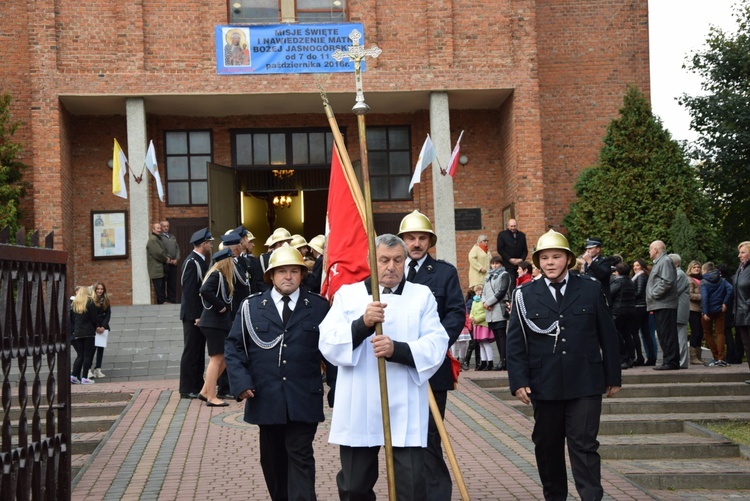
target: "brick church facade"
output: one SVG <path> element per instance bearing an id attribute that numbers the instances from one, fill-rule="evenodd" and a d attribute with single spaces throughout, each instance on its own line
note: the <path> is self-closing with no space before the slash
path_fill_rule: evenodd
<path id="1" fill-rule="evenodd" d="M 454 254 L 463 286 L 468 286 L 467 254 L 481 232 L 489 235 L 492 243 L 509 216 L 514 216 L 532 244 L 548 227 L 559 229 L 573 199 L 578 172 L 595 163 L 608 122 L 616 116 L 628 85 L 635 85 L 649 96 L 648 0 L 603 1 L 599 0 L 412 0 L 331 0 L 330 9 L 324 0 L 136 0 L 80 2 L 69 0 L 12 0 L 1 4 L 0 90 L 13 94 L 13 116 L 24 124 L 13 139 L 23 144 L 30 190 L 23 203 L 26 227 L 55 232 L 55 247 L 70 251 L 71 285 L 105 281 L 117 304 L 144 303 L 144 253 L 150 222 L 168 219 L 187 253 L 186 235 L 196 227 L 209 225 L 209 211 L 205 161 L 237 170 L 237 192 L 220 195 L 239 199 L 237 219 L 257 236 L 256 254 L 275 225 L 311 238 L 325 226 L 327 161 L 319 158 L 330 140 L 318 86 L 327 91 L 354 162 L 359 158 L 356 116 L 349 111 L 354 103 L 354 79 L 352 73 L 218 74 L 215 26 L 290 23 L 362 23 L 366 47 L 375 44 L 384 52 L 368 62 L 363 78 L 367 103 L 368 149 L 374 182 L 374 212 L 381 231 L 391 231 L 402 215 L 417 208 L 432 218 L 442 203 L 433 183 L 450 183 L 454 208 L 470 218 L 456 217 Z M 425 137 L 446 126 L 435 147 L 444 164 L 462 130 L 461 152 L 468 160 L 453 179 L 427 171 L 411 193 L 404 191 Z M 93 214 L 120 210 L 128 215 L 128 256 L 120 259 L 94 259 Z M 112 138 L 117 138 L 131 161 L 128 200 L 112 195 Z M 148 172 L 136 183 L 149 139 L 154 143 L 167 198 L 161 203 Z M 273 196 L 290 195 L 291 208 L 273 206 Z M 271 170 L 295 170 L 286 180 L 270 175 Z M 251 7 L 271 4 L 265 12 Z"/>

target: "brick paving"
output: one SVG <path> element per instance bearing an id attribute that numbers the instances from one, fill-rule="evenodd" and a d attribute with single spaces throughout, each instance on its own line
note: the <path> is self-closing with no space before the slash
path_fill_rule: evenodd
<path id="1" fill-rule="evenodd" d="M 129 406 L 95 453 L 89 457 L 74 486 L 73 498 L 79 500 L 153 499 L 158 500 L 229 500 L 268 499 L 258 458 L 258 428 L 242 422 L 243 403 L 232 402 L 226 408 L 209 408 L 197 400 L 179 399 L 177 380 L 114 382 L 72 387 L 75 393 L 97 392 L 131 392 L 134 396 Z M 530 439 L 532 421 L 477 385 L 471 380 L 491 378 L 499 373 L 478 373 L 470 371 L 462 377 L 458 390 L 450 394 L 446 415 L 446 425 L 472 500 L 540 499 L 542 495 Z M 317 499 L 324 501 L 338 499 L 335 481 L 339 463 L 337 446 L 326 443 L 331 412 L 326 408 L 326 421 L 320 424 L 315 441 Z M 605 466 L 602 473 L 607 500 L 644 500 L 652 496 Z M 387 499 L 384 458 L 381 450 L 380 477 L 375 490 L 379 499 Z M 460 499 L 458 488 L 454 484 L 453 499 Z M 571 496 L 576 492 L 569 478 Z"/>

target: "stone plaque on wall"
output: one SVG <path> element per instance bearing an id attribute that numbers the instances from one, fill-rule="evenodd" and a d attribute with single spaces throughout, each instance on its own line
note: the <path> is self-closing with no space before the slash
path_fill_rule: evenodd
<path id="1" fill-rule="evenodd" d="M 456 231 L 473 230 L 482 230 L 482 221 L 481 208 L 470 208 L 468 209 L 455 209 L 455 227 Z"/>

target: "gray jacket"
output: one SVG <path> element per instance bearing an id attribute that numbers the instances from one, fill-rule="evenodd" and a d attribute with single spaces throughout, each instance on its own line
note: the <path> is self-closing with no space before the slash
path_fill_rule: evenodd
<path id="1" fill-rule="evenodd" d="M 166 233 L 162 233 L 162 241 L 166 250 L 168 257 L 172 259 L 180 260 L 180 251 L 179 246 L 176 239 L 174 235 Z"/>
<path id="2" fill-rule="evenodd" d="M 750 264 L 743 269 L 741 273 L 739 267 L 734 278 L 734 291 L 735 295 L 734 302 L 734 317 L 736 326 L 750 326 Z"/>
<path id="3" fill-rule="evenodd" d="M 681 325 L 688 324 L 690 308 L 690 296 L 689 292 L 690 286 L 688 278 L 682 269 L 678 268 L 676 270 L 677 275 L 676 286 L 678 301 L 677 324 Z"/>
<path id="4" fill-rule="evenodd" d="M 678 297 L 676 285 L 677 277 L 676 269 L 672 261 L 665 252 L 655 259 L 652 270 L 649 276 L 646 288 L 646 294 L 647 310 L 652 311 L 662 309 L 678 309 Z"/>
<path id="5" fill-rule="evenodd" d="M 504 314 L 506 307 L 505 301 L 508 300 L 507 294 L 510 282 L 510 277 L 507 271 L 502 267 L 495 270 L 490 270 L 486 276 L 482 294 L 481 301 L 491 307 L 493 307 L 492 310 L 486 310 L 486 322 L 499 322 L 507 320 Z"/>

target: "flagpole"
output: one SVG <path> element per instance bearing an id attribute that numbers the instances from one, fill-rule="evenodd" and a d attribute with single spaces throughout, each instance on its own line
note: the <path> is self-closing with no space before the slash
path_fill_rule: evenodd
<path id="1" fill-rule="evenodd" d="M 370 183 L 366 133 L 365 115 L 369 110 L 369 106 L 365 103 L 361 77 L 361 61 L 368 56 L 377 58 L 382 51 L 376 46 L 366 49 L 358 44 L 362 35 L 355 28 L 349 36 L 353 43 L 347 52 L 338 50 L 332 54 L 333 58 L 340 62 L 345 56 L 354 62 L 356 90 L 356 103 L 352 110 L 357 116 L 361 164 L 365 202 L 365 226 L 368 237 L 369 263 L 371 272 L 372 292 L 373 301 L 377 303 L 380 299 L 379 281 L 377 270 L 377 263 Z M 383 357 L 378 357 L 378 370 L 380 386 L 381 404 L 381 411 L 383 423 L 385 458 L 389 500 L 396 501 L 395 470 L 394 466 L 385 360 Z M 336 123 L 326 99 L 324 101 L 329 122 Z M 376 335 L 382 335 L 382 323 L 375 323 L 375 329 Z M 339 145 L 338 138 L 336 144 L 340 151 L 346 151 L 345 147 Z"/>

